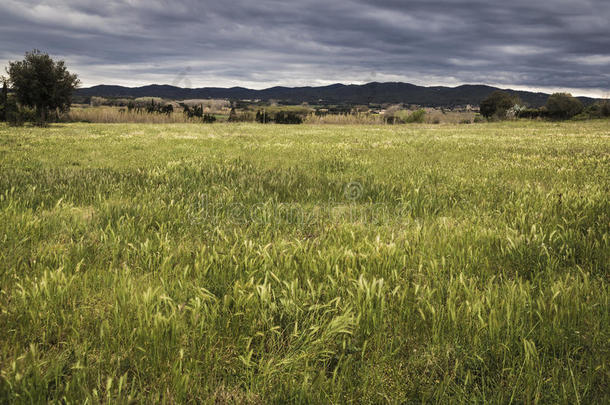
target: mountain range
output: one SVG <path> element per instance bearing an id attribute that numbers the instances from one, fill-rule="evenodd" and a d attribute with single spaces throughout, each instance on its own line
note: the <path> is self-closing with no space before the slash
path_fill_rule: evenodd
<path id="1" fill-rule="evenodd" d="M 427 87 L 398 82 L 379 83 L 374 82 L 362 85 L 353 85 L 336 84 L 320 87 L 275 87 L 259 90 L 248 89 L 243 87 L 221 88 L 211 87 L 190 89 L 167 85 L 151 85 L 133 88 L 120 86 L 102 85 L 76 90 L 76 97 L 83 98 L 94 96 L 105 97 L 158 97 L 176 100 L 195 99 L 215 99 L 276 101 L 288 104 L 300 104 L 304 102 L 312 104 L 363 104 L 404 103 L 432 107 L 450 107 L 470 105 L 478 105 L 481 101 L 498 88 L 485 85 L 463 85 L 456 87 Z M 549 94 L 507 89 L 507 91 L 518 95 L 524 103 L 532 107 L 539 107 L 546 103 Z M 586 104 L 594 102 L 592 98 L 578 97 Z"/>

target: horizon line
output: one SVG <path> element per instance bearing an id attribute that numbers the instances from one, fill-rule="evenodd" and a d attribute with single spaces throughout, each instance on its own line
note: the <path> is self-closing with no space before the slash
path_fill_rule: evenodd
<path id="1" fill-rule="evenodd" d="M 277 88 L 295 89 L 306 88 L 325 88 L 339 85 L 347 87 L 352 86 L 364 86 L 372 84 L 403 84 L 426 88 L 441 88 L 454 89 L 462 87 L 473 86 L 489 87 L 507 91 L 524 92 L 549 95 L 554 93 L 561 92 L 570 93 L 576 97 L 596 99 L 606 99 L 610 98 L 610 92 L 603 94 L 593 94 L 602 92 L 601 90 L 593 91 L 587 91 L 587 89 L 552 87 L 533 88 L 528 86 L 499 84 L 475 83 L 464 83 L 456 85 L 420 85 L 409 82 L 401 81 L 373 81 L 360 83 L 348 82 L 337 82 L 325 85 L 301 85 L 297 86 L 283 85 L 275 85 L 267 87 L 256 88 L 237 85 L 233 86 L 212 86 L 190 87 L 180 87 L 179 85 L 166 83 L 152 83 L 140 85 L 132 85 L 110 84 L 102 83 L 79 88 L 76 90 L 86 90 L 101 86 L 114 87 L 120 87 L 128 89 L 136 89 L 155 86 L 162 87 L 170 87 L 183 90 L 222 89 L 241 89 L 257 91 L 262 91 Z"/>

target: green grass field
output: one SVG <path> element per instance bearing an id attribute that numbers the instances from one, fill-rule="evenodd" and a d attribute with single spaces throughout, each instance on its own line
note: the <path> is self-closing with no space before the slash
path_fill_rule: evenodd
<path id="1" fill-rule="evenodd" d="M 588 404 L 610 402 L 610 310 L 609 306 L 610 220 L 610 121 L 570 123 L 509 122 L 496 124 L 383 126 L 175 125 L 67 124 L 41 128 L 0 128 L 0 403 L 60 402 L 65 403 L 439 403 L 459 402 Z"/>

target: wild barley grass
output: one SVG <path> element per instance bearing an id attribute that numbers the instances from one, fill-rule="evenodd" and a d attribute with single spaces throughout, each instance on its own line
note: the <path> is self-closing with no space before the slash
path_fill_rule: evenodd
<path id="1" fill-rule="evenodd" d="M 378 114 L 362 113 L 352 114 L 347 115 L 335 114 L 322 115 L 308 114 L 303 121 L 307 124 L 318 124 L 353 125 L 380 125 L 385 124 L 384 116 Z"/>
<path id="2" fill-rule="evenodd" d="M 283 403 L 605 403 L 610 401 L 608 275 L 610 259 L 610 126 L 608 121 L 563 124 L 523 122 L 460 126 L 444 125 L 375 126 L 151 125 L 63 124 L 44 129 L 0 127 L 0 402 Z"/>
<path id="3" fill-rule="evenodd" d="M 181 108 L 177 108 L 172 114 L 150 113 L 144 111 L 128 110 L 127 108 L 115 107 L 95 106 L 97 107 L 79 107 L 73 108 L 66 114 L 61 119 L 66 122 L 106 123 L 127 123 L 150 124 L 185 123 L 201 123 L 201 120 L 197 121 L 187 116 L 183 113 Z"/>
<path id="4" fill-rule="evenodd" d="M 61 117 L 62 122 L 81 123 L 109 123 L 113 124 L 124 123 L 147 124 L 178 124 L 187 123 L 202 124 L 201 119 L 191 118 L 184 114 L 181 107 L 176 105 L 174 112 L 169 114 L 155 113 L 148 113 L 145 109 L 139 110 L 130 110 L 126 107 L 105 106 L 75 107 Z M 309 112 L 312 108 L 297 106 L 283 106 L 281 107 L 267 107 L 259 109 L 273 116 L 280 111 L 294 112 L 304 117 L 304 123 L 308 124 L 361 125 L 385 125 L 388 118 L 381 114 L 361 113 L 344 115 L 338 114 L 331 114 L 319 116 Z M 473 121 L 475 114 L 471 112 L 443 112 L 431 108 L 426 109 L 425 122 L 429 124 L 456 124 Z M 223 100 L 185 100 L 184 103 L 190 106 L 204 106 L 206 113 L 224 116 L 226 121 L 230 111 Z M 253 122 L 257 111 L 250 110 L 245 112 L 240 112 L 239 115 L 249 115 L 249 120 Z M 397 116 L 402 119 L 406 119 L 412 111 L 402 111 Z"/>

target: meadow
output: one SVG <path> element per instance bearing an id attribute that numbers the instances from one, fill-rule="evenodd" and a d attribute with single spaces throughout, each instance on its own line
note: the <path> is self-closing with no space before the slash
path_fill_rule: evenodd
<path id="1" fill-rule="evenodd" d="M 215 124 L 54 124 L 47 128 L 0 126 L 0 403 L 403 403 L 522 403 L 585 404 L 610 402 L 610 302 L 610 121 L 560 123 L 524 121 L 462 125 L 301 125 Z"/>

